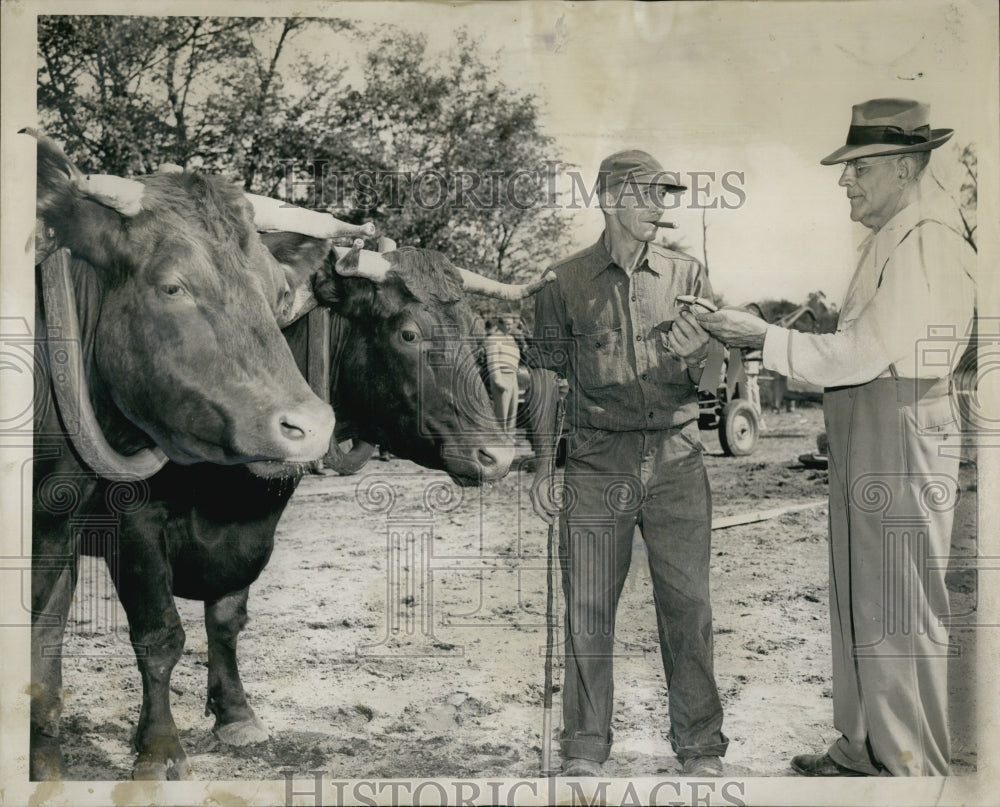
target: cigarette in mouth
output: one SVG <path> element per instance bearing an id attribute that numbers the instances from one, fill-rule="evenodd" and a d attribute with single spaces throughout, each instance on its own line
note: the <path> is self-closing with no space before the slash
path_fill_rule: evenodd
<path id="1" fill-rule="evenodd" d="M 654 223 L 656 227 L 661 228 L 667 228 L 674 229 L 678 226 L 672 222 L 662 221 L 658 221 Z"/>

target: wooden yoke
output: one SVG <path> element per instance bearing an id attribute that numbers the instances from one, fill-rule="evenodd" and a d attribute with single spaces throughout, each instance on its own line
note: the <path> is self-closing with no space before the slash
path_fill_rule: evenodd
<path id="1" fill-rule="evenodd" d="M 306 378 L 312 391 L 324 402 L 330 403 L 330 313 L 328 309 L 318 306 L 307 315 L 307 337 Z"/>

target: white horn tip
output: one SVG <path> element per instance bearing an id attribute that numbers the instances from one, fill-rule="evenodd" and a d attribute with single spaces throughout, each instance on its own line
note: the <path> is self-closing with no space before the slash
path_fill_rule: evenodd
<path id="1" fill-rule="evenodd" d="M 360 230 L 361 234 L 367 237 L 373 237 L 376 232 L 375 224 L 372 222 L 368 222 L 361 226 Z"/>
<path id="2" fill-rule="evenodd" d="M 145 187 L 137 181 L 110 175 L 93 174 L 85 176 L 77 184 L 83 192 L 105 205 L 111 207 L 126 216 L 134 216 L 143 210 L 142 201 Z"/>

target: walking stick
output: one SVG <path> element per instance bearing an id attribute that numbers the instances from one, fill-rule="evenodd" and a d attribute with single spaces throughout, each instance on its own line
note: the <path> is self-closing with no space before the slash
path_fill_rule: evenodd
<path id="1" fill-rule="evenodd" d="M 555 522 L 548 527 L 547 599 L 546 610 L 546 623 L 547 634 L 544 670 L 543 720 L 542 731 L 541 771 L 543 776 L 550 776 L 554 773 L 551 769 L 552 723 L 552 704 L 553 700 L 552 681 L 552 671 L 555 627 L 554 622 L 554 588 L 553 581 L 554 557 L 553 544 L 555 540 L 556 526 Z"/>
<path id="2" fill-rule="evenodd" d="M 558 514 L 548 526 L 546 623 L 546 649 L 544 667 L 543 713 L 541 763 L 541 772 L 543 776 L 552 776 L 555 772 L 551 767 L 553 679 L 553 661 L 555 638 L 555 571 L 558 552 L 557 538 L 558 532 Z M 555 420 L 555 432 L 553 452 L 548 461 L 548 475 L 550 486 L 554 482 L 557 450 L 562 431 L 565 412 L 565 393 L 560 387 Z"/>

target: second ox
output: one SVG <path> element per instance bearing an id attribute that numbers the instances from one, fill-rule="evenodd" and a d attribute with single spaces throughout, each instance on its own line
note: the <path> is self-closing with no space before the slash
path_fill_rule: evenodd
<path id="1" fill-rule="evenodd" d="M 387 239 L 380 239 L 380 254 L 334 248 L 294 233 L 265 234 L 264 243 L 292 274 L 322 270 L 314 279 L 316 297 L 331 313 L 329 392 L 336 412 L 338 440 L 333 442 L 327 464 L 344 474 L 354 472 L 369 457 L 373 443 L 425 467 L 446 471 L 457 484 L 468 485 L 497 480 L 507 474 L 514 454 L 513 440 L 497 421 L 485 386 L 480 323 L 466 300 L 469 292 L 511 300 L 533 293 L 543 281 L 522 285 L 502 284 L 454 266 L 446 256 L 430 249 L 398 248 Z M 537 453 L 551 452 L 553 411 L 554 376 L 544 371 L 533 371 L 520 418 Z M 301 354 L 305 328 L 300 324 L 285 330 L 291 344 Z M 348 455 L 338 449 L 338 441 L 353 437 L 355 447 Z"/>

